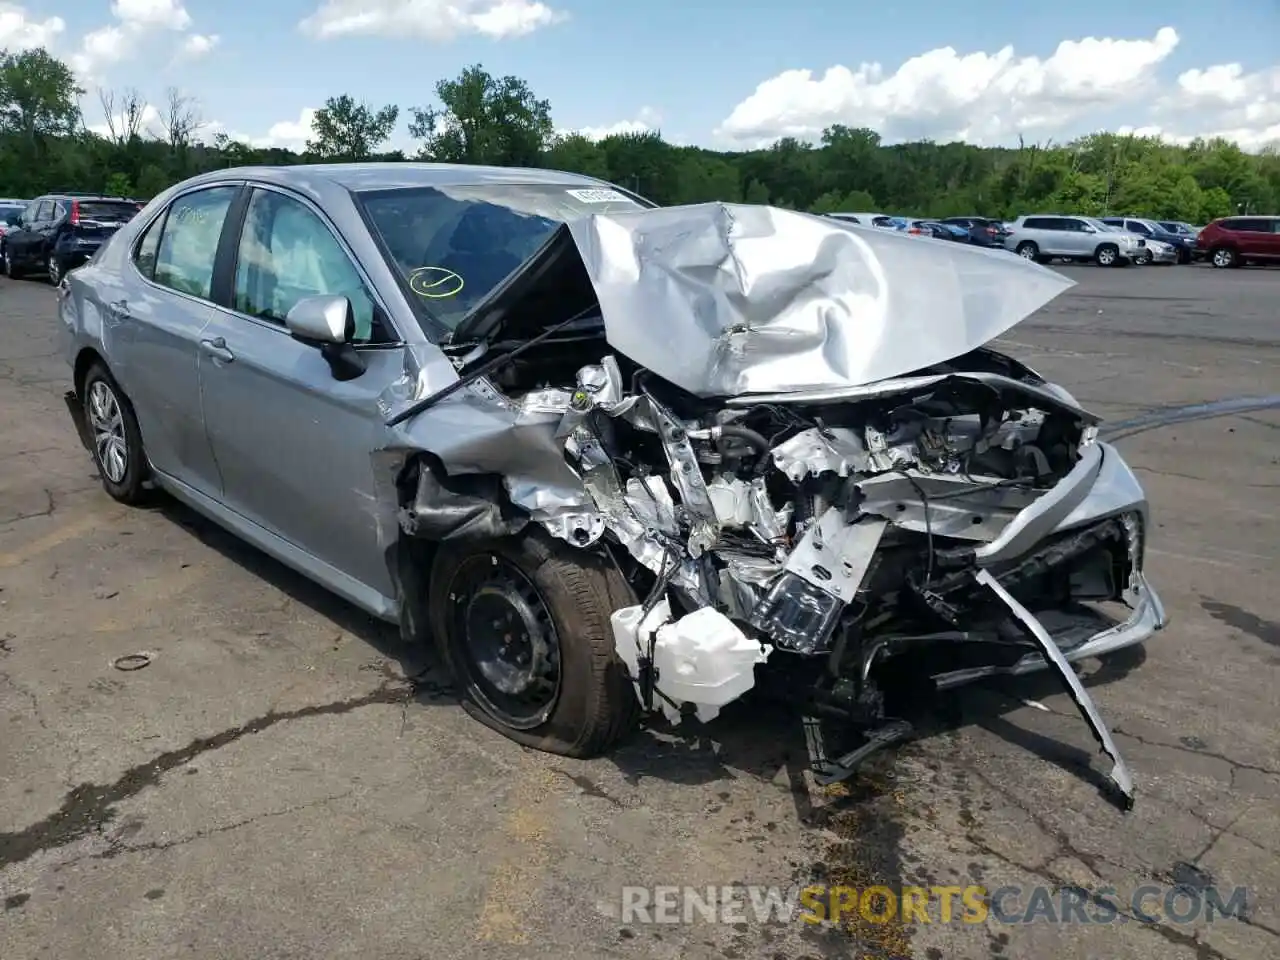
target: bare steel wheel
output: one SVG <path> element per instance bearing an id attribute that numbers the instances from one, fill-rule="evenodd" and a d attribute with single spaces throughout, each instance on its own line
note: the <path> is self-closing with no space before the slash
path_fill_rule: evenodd
<path id="1" fill-rule="evenodd" d="M 505 725 L 520 731 L 543 724 L 554 708 L 561 688 L 560 649 L 558 634 L 546 604 L 531 581 L 509 561 L 493 554 L 477 554 L 464 561 L 454 572 L 450 584 L 449 632 L 454 663 L 463 671 L 468 688 L 484 710 Z"/>
<path id="2" fill-rule="evenodd" d="M 148 473 L 139 427 L 131 405 L 104 365 L 96 361 L 86 374 L 82 389 L 85 425 L 92 442 L 92 453 L 106 492 L 119 502 L 130 504 L 139 503 L 147 493 L 144 483 Z"/>
<path id="3" fill-rule="evenodd" d="M 636 601 L 624 579 L 606 557 L 559 542 L 529 527 L 519 536 L 497 540 L 440 545 L 431 568 L 427 609 L 436 646 L 454 676 L 470 715 L 516 742 L 549 752 L 578 757 L 596 756 L 624 735 L 638 716 L 634 687 L 614 649 L 609 613 Z"/>

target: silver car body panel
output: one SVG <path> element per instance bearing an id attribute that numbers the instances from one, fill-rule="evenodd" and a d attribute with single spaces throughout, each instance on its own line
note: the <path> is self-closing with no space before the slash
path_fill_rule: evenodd
<path id="1" fill-rule="evenodd" d="M 432 341 L 361 215 L 351 190 L 432 185 L 519 182 L 601 186 L 600 180 L 553 172 L 406 164 L 231 169 L 194 178 L 161 194 L 59 290 L 68 362 L 99 355 L 134 403 L 156 481 L 181 500 L 380 619 L 402 618 L 405 598 L 392 555 L 404 536 L 438 539 L 518 534 L 530 522 L 574 546 L 592 550 L 608 532 L 632 558 L 698 604 L 754 617 L 788 576 L 841 609 L 858 588 L 887 530 L 918 535 L 969 511 L 975 582 L 1057 534 L 1123 520 L 1130 550 L 1129 617 L 1045 657 L 1048 628 L 1028 625 L 1041 649 L 1012 664 L 938 676 L 943 687 L 993 672 L 1020 673 L 1141 642 L 1165 624 L 1164 610 L 1142 574 L 1148 508 L 1141 486 L 1115 449 L 1096 440 L 1096 420 L 1059 386 L 959 362 L 1073 284 L 1053 271 L 981 248 L 918 238 L 767 207 L 708 204 L 587 217 L 568 226 L 597 301 L 604 335 L 598 359 L 561 383 L 513 393 L 469 371 L 473 361 Z M 395 330 L 394 342 L 357 347 L 366 371 L 352 380 L 336 381 L 317 349 L 293 339 L 285 328 L 156 284 L 133 267 L 135 242 L 175 197 L 194 190 L 247 183 L 291 194 L 316 211 L 346 250 Z M 1016 451 L 1051 416 L 1076 425 L 1080 438 L 1076 464 L 1046 489 L 1029 490 L 929 462 L 923 432 L 887 435 L 873 429 L 810 432 L 758 452 L 793 480 L 832 473 L 858 483 L 866 503 L 855 527 L 831 512 L 795 528 L 798 550 L 753 557 L 723 550 L 726 530 L 782 544 L 795 505 L 771 503 L 762 478 L 704 474 L 702 455 L 754 407 L 847 408 L 952 389 L 985 391 L 1021 412 L 993 431 L 948 433 L 944 443 Z M 665 459 L 643 478 L 623 476 L 604 448 L 597 415 L 656 437 Z M 718 422 L 692 421 L 625 381 L 612 351 L 722 409 Z M 909 504 L 895 478 L 916 487 L 951 484 L 945 507 Z M 824 555 L 841 564 L 845 581 L 834 594 L 817 574 Z M 401 483 L 410 464 L 423 464 L 408 504 Z M 707 579 L 707 552 L 725 563 L 720 582 Z"/>
<path id="2" fill-rule="evenodd" d="M 621 353 L 695 395 L 724 397 L 857 386 L 901 375 L 966 353 L 997 337 L 1074 284 L 1058 273 L 978 247 L 937 241 L 923 245 L 919 238 L 880 229 L 840 225 L 822 217 L 767 207 L 715 203 L 585 218 L 569 225 L 601 305 L 609 343 Z"/>

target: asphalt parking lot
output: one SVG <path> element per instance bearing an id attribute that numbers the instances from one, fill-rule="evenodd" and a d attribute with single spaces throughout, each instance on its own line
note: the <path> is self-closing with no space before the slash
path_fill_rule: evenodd
<path id="1" fill-rule="evenodd" d="M 1089 686 L 1138 782 L 1137 807 L 1126 815 L 1107 803 L 1097 789 L 1104 763 L 1070 701 L 1042 678 L 970 690 L 940 705 L 937 730 L 876 762 L 844 792 L 809 788 L 799 727 L 761 709 L 732 709 L 700 733 L 642 732 L 609 758 L 581 763 L 524 751 L 469 720 L 431 677 L 430 662 L 399 647 L 392 633 L 171 502 L 132 512 L 106 498 L 62 406 L 68 373 L 56 346 L 53 290 L 41 281 L 0 281 L 0 686 L 0 958 L 465 958 L 469 957 L 814 958 L 1268 958 L 1280 955 L 1280 562 L 1280 270 L 1068 268 L 1079 286 L 1011 333 L 1002 345 L 1097 410 L 1146 485 L 1155 519 L 1147 565 L 1172 621 L 1143 651 L 1085 665 Z M 1056 924 L 891 922 L 837 930 L 796 921 L 648 924 L 621 916 L 623 886 L 782 885 L 814 881 L 856 884 L 1019 887 L 1024 905 L 1034 889 L 1114 888 L 1122 905 L 1144 885 L 1248 890 L 1239 918 Z M 123 672 L 112 661 L 144 651 L 151 665 Z M 1263 397 L 1245 411 L 1228 401 Z"/>

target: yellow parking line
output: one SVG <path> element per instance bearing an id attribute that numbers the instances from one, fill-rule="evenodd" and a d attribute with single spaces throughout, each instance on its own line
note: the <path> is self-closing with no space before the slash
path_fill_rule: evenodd
<path id="1" fill-rule="evenodd" d="M 110 521 L 118 518 L 118 514 L 89 514 L 73 520 L 35 540 L 6 553 L 0 553 L 0 569 L 13 567 L 39 556 L 64 543 L 88 532 Z"/>
<path id="2" fill-rule="evenodd" d="M 488 893 L 480 914 L 477 930 L 477 940 L 513 945 L 529 943 L 527 920 L 536 906 L 536 887 L 550 858 L 550 843 L 547 835 L 550 825 L 549 806 L 554 800 L 555 784 L 551 771 L 545 766 L 538 765 L 538 758 L 525 758 L 523 767 L 517 774 L 509 797 L 510 811 L 496 839 L 496 865 L 490 877 Z"/>

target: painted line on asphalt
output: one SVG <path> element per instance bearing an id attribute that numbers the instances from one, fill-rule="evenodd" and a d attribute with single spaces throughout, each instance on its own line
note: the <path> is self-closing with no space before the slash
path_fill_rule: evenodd
<path id="1" fill-rule="evenodd" d="M 509 813 L 495 839 L 493 852 L 496 864 L 490 876 L 488 891 L 479 917 L 476 940 L 509 945 L 529 944 L 529 919 L 537 906 L 537 890 L 551 855 L 548 833 L 551 828 L 551 805 L 555 800 L 556 784 L 551 770 L 545 764 L 547 757 L 524 757 L 521 768 L 514 776 L 512 789 L 508 796 Z"/>

